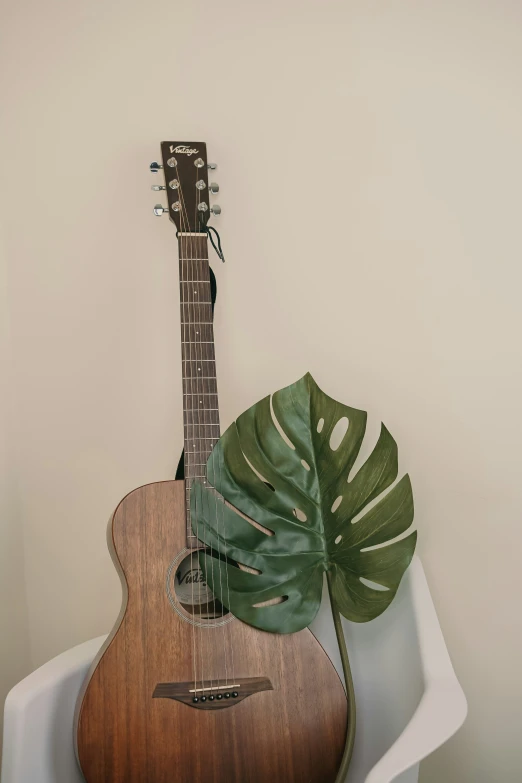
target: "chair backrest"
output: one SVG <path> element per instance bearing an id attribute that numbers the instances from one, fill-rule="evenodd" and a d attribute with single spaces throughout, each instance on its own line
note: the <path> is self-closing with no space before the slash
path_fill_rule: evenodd
<path id="1" fill-rule="evenodd" d="M 89 667 L 105 637 L 99 637 L 69 650 L 38 669 L 11 690 L 5 704 L 4 738 L 2 764 L 1 783 L 85 783 L 76 761 L 73 744 L 73 717 L 78 694 Z"/>

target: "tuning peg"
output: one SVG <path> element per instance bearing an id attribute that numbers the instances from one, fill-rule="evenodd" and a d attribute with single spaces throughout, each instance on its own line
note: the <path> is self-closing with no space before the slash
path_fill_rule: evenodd
<path id="1" fill-rule="evenodd" d="M 163 169 L 163 165 L 162 165 L 157 162 L 152 162 L 150 165 L 150 171 L 153 173 L 157 173 L 159 170 Z"/>
<path id="2" fill-rule="evenodd" d="M 166 190 L 166 186 L 164 185 L 155 185 L 151 186 L 151 188 L 152 191 L 164 191 Z"/>
<path id="3" fill-rule="evenodd" d="M 211 183 L 210 183 L 208 187 L 210 192 L 214 194 L 218 193 L 219 191 L 219 186 L 217 183 L 213 182 Z"/>
<path id="4" fill-rule="evenodd" d="M 217 204 L 216 204 L 212 206 L 210 211 L 216 216 L 221 214 L 221 207 Z"/>
<path id="5" fill-rule="evenodd" d="M 168 212 L 168 208 L 160 204 L 156 204 L 153 209 L 154 213 L 156 216 L 160 216 L 163 214 Z"/>
<path id="6" fill-rule="evenodd" d="M 207 168 L 210 170 L 214 170 L 217 168 L 217 164 L 213 163 L 207 163 Z"/>

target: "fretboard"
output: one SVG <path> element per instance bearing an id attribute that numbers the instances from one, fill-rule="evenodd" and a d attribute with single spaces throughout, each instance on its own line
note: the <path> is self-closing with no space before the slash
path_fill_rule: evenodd
<path id="1" fill-rule="evenodd" d="M 195 478 L 206 483 L 206 464 L 213 447 L 220 435 L 214 342 L 207 236 L 179 236 L 180 299 L 184 425 L 186 522 L 187 547 L 197 547 L 197 538 L 192 532 L 190 514 L 190 489 Z"/>

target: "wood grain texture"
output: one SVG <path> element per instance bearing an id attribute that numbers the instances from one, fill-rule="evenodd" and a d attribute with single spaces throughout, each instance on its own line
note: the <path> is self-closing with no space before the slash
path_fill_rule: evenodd
<path id="1" fill-rule="evenodd" d="M 227 709 L 202 711 L 174 700 L 151 697 L 158 683 L 192 681 L 193 628 L 173 610 L 166 593 L 166 576 L 170 563 L 185 546 L 184 515 L 184 482 L 170 481 L 143 486 L 126 497 L 115 511 L 110 528 L 115 551 L 127 586 L 127 603 L 124 612 L 90 678 L 79 705 L 77 723 L 77 755 L 87 783 L 333 783 L 342 755 L 347 719 L 347 704 L 344 689 L 332 664 L 309 630 L 290 635 L 268 634 L 234 620 L 224 628 L 229 643 L 234 649 L 235 677 L 269 677 L 274 689 L 257 693 Z M 196 629 L 209 644 L 204 648 L 207 671 L 212 678 L 222 677 L 224 664 L 223 628 Z"/>

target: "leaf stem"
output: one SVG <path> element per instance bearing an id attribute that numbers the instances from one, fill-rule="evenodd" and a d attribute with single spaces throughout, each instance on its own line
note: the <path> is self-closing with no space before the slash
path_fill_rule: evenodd
<path id="1" fill-rule="evenodd" d="M 341 617 L 333 596 L 332 578 L 331 574 L 328 570 L 326 574 L 331 607 L 335 630 L 340 653 L 346 687 L 346 692 L 348 704 L 347 727 L 344 751 L 339 770 L 336 778 L 335 783 L 345 783 L 346 778 L 353 752 L 356 730 L 356 705 L 354 688 L 346 642 L 343 631 Z"/>

